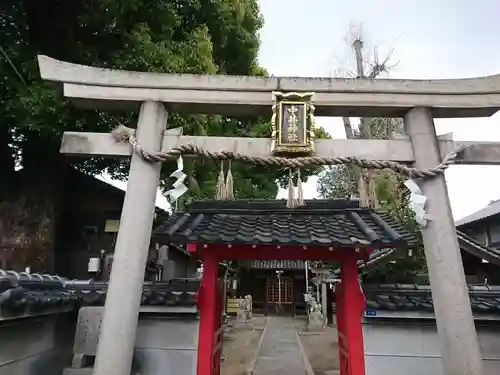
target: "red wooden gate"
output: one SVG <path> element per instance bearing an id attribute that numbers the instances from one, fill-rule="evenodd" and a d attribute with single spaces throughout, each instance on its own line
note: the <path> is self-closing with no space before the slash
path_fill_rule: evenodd
<path id="1" fill-rule="evenodd" d="M 200 311 L 200 326 L 199 333 L 198 354 L 197 375 L 220 375 L 220 362 L 222 347 L 222 337 L 223 291 L 223 281 L 218 278 L 218 264 L 216 259 L 208 257 L 204 262 L 204 267 L 202 283 L 198 295 L 198 307 Z"/>
<path id="2" fill-rule="evenodd" d="M 211 366 L 212 370 L 210 375 L 220 375 L 220 364 L 222 351 L 223 333 L 222 319 L 223 309 L 223 290 L 224 292 L 223 284 L 223 280 L 219 279 L 217 285 L 217 292 L 215 300 L 215 307 L 216 311 L 215 316 L 215 326 L 216 330 L 213 337 L 213 349 L 212 353 Z"/>

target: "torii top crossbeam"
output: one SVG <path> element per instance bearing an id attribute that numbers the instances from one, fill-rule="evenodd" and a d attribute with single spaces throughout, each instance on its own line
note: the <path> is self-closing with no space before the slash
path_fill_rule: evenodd
<path id="1" fill-rule="evenodd" d="M 199 113 L 271 115 L 271 92 L 275 90 L 288 91 L 315 91 L 316 115 L 342 116 L 374 116 L 401 117 L 410 109 L 416 107 L 432 107 L 433 117 L 475 117 L 490 116 L 500 109 L 500 75 L 479 78 L 448 80 L 372 80 L 320 78 L 290 78 L 150 73 L 134 72 L 104 69 L 63 62 L 44 56 L 38 56 L 42 79 L 63 83 L 64 95 L 70 98 L 77 105 L 100 109 L 119 108 L 136 109 L 144 101 L 157 101 L 165 103 L 169 110 Z M 316 143 L 317 155 L 352 156 L 369 160 L 388 160 L 412 164 L 415 160 L 411 143 L 407 139 L 387 140 L 347 140 L 337 139 L 325 140 L 317 139 Z M 166 151 L 181 144 L 194 144 L 214 152 L 223 149 L 262 156 L 270 154 L 271 143 L 269 139 L 182 136 L 174 133 L 171 129 L 164 135 L 162 151 Z M 65 132 L 61 147 L 61 153 L 77 155 L 112 156 L 131 156 L 130 145 L 117 143 L 109 134 Z M 455 142 L 445 137 L 440 140 L 441 158 L 459 145 L 468 145 L 467 149 L 456 159 L 455 164 L 481 165 L 500 165 L 500 145 L 493 142 Z"/>
<path id="2" fill-rule="evenodd" d="M 326 78 L 267 77 L 149 73 L 122 71 L 98 68 L 63 62 L 44 56 L 38 56 L 42 79 L 64 83 L 64 94 L 80 105 L 103 108 L 137 108 L 143 101 L 154 100 L 168 103 L 168 108 L 176 112 L 209 113 L 232 115 L 270 115 L 270 95 L 271 91 L 294 92 L 314 92 L 317 116 L 362 116 L 401 117 L 410 109 L 416 107 L 433 107 L 433 117 L 488 117 L 500 110 L 500 75 L 479 78 L 440 80 L 416 80 L 382 79 L 373 80 Z"/>

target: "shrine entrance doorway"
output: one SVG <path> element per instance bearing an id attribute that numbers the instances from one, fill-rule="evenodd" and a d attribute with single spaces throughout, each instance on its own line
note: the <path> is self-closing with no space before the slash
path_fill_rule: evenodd
<path id="1" fill-rule="evenodd" d="M 276 277 L 268 276 L 266 284 L 266 297 L 267 313 L 271 315 L 294 315 L 294 300 L 293 279 L 288 277 Z"/>
<path id="2" fill-rule="evenodd" d="M 200 312 L 200 320 L 197 375 L 219 375 L 221 316 L 222 311 L 220 303 L 213 302 L 222 300 L 222 289 L 218 287 L 219 271 L 218 262 L 228 260 L 314 260 L 335 261 L 341 263 L 341 282 L 336 286 L 337 321 L 341 375 L 365 375 L 363 339 L 361 320 L 365 307 L 364 296 L 359 284 L 357 262 L 368 258 L 374 248 L 391 248 L 412 245 L 412 236 L 386 215 L 379 215 L 368 208 L 359 208 L 359 202 L 347 200 L 317 200 L 305 201 L 305 206 L 287 209 L 285 200 L 243 200 L 238 201 L 209 201 L 193 202 L 186 213 L 175 214 L 154 232 L 155 241 L 185 243 L 189 252 L 203 261 L 203 277 L 198 296 L 198 305 Z M 283 307 L 293 300 L 293 288 L 286 278 L 277 284 L 269 279 L 266 288 L 266 299 L 275 304 L 277 299 Z"/>

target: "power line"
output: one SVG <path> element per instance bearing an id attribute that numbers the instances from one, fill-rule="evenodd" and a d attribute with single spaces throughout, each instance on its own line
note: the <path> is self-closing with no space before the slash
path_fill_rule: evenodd
<path id="1" fill-rule="evenodd" d="M 11 60 L 6 52 L 0 44 L 0 51 L 13 70 L 21 81 L 27 88 L 29 87 L 27 83 L 21 74 Z"/>

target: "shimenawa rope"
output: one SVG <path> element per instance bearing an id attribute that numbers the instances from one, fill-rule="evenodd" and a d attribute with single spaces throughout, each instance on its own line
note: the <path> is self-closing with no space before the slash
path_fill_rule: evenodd
<path id="1" fill-rule="evenodd" d="M 121 125 L 111 132 L 116 140 L 120 142 L 128 141 L 131 145 L 134 152 L 141 156 L 145 160 L 152 163 L 159 162 L 164 162 L 169 159 L 183 155 L 194 155 L 201 156 L 215 160 L 236 160 L 261 165 L 295 168 L 300 168 L 312 166 L 340 165 L 345 164 L 356 165 L 362 168 L 371 169 L 390 169 L 400 174 L 410 178 L 430 178 L 435 177 L 445 172 L 448 167 L 454 163 L 459 153 L 465 149 L 465 146 L 461 146 L 447 154 L 444 158 L 441 163 L 434 167 L 422 169 L 410 167 L 393 161 L 384 161 L 370 160 L 353 157 L 330 157 L 310 156 L 291 158 L 270 156 L 258 157 L 246 155 L 229 151 L 210 152 L 196 145 L 182 145 L 173 148 L 166 152 L 159 152 L 151 153 L 143 149 L 137 140 L 134 129 Z"/>

